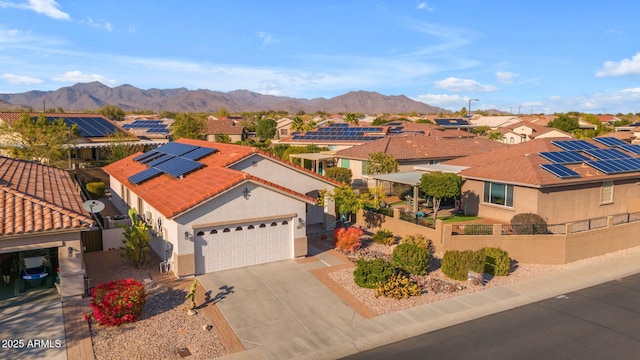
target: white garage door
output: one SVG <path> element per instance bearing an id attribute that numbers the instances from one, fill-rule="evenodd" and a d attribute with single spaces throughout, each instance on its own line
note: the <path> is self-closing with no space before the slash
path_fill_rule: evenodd
<path id="1" fill-rule="evenodd" d="M 266 222 L 237 224 L 200 230 L 195 240 L 195 262 L 196 274 L 200 274 L 258 264 L 292 258 L 293 250 L 293 243 L 291 219 L 279 219 Z"/>

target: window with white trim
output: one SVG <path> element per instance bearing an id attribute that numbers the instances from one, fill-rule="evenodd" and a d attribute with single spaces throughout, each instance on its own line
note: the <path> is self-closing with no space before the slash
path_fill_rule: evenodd
<path id="1" fill-rule="evenodd" d="M 606 181 L 602 183 L 600 203 L 602 204 L 606 204 L 613 203 L 613 181 Z"/>
<path id="2" fill-rule="evenodd" d="M 483 202 L 488 203 L 510 207 L 513 207 L 513 199 L 514 189 L 513 185 L 506 184 L 500 183 L 488 182 L 484 182 L 484 191 Z"/>
<path id="3" fill-rule="evenodd" d="M 340 167 L 350 169 L 350 159 L 341 158 L 340 161 Z"/>

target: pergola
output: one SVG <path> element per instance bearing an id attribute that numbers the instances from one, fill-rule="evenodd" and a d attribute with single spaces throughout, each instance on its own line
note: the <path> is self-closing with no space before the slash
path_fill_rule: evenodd
<path id="1" fill-rule="evenodd" d="M 298 158 L 303 160 L 307 160 L 311 161 L 312 165 L 311 170 L 319 174 L 324 175 L 324 171 L 327 167 L 327 160 L 335 158 L 335 155 L 331 153 L 322 152 L 320 153 L 308 153 L 290 154 L 290 161 L 295 158 Z"/>

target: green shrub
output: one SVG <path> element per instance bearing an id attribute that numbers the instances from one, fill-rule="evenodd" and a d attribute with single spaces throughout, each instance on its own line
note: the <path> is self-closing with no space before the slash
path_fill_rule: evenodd
<path id="1" fill-rule="evenodd" d="M 511 260 L 507 252 L 499 248 L 482 248 L 485 256 L 484 271 L 485 273 L 497 276 L 508 276 L 511 266 Z"/>
<path id="2" fill-rule="evenodd" d="M 106 186 L 104 182 L 90 182 L 86 184 L 86 189 L 92 199 L 99 199 L 105 196 L 105 188 Z"/>
<path id="3" fill-rule="evenodd" d="M 391 275 L 386 283 L 379 283 L 375 290 L 375 297 L 377 298 L 380 296 L 390 297 L 398 300 L 412 296 L 418 296 L 421 294 L 421 290 L 418 284 L 402 273 Z"/>
<path id="4" fill-rule="evenodd" d="M 474 224 L 468 224 L 464 225 L 464 235 L 492 235 L 493 233 L 493 229 L 492 225 Z"/>
<path id="5" fill-rule="evenodd" d="M 395 273 L 395 269 L 391 262 L 381 258 L 377 258 L 369 261 L 362 259 L 357 260 L 354 272 L 354 281 L 359 287 L 375 289 L 378 283 L 386 283 L 389 277 Z"/>
<path id="6" fill-rule="evenodd" d="M 514 216 L 511 220 L 511 226 L 513 231 L 517 234 L 539 234 L 548 232 L 546 220 L 539 215 L 532 213 L 522 213 Z"/>
<path id="7" fill-rule="evenodd" d="M 325 176 L 346 184 L 350 184 L 352 179 L 352 173 L 351 169 L 339 167 L 331 167 L 325 169 Z"/>
<path id="8" fill-rule="evenodd" d="M 484 250 L 475 251 L 467 250 L 463 251 L 453 250 L 445 252 L 441 262 L 441 271 L 448 277 L 455 280 L 467 280 L 469 271 L 480 273 L 484 272 Z"/>
<path id="9" fill-rule="evenodd" d="M 425 247 L 423 247 L 409 243 L 402 243 L 395 248 L 392 254 L 393 264 L 397 267 L 410 274 L 421 276 L 427 273 L 430 254 L 429 250 Z"/>
<path id="10" fill-rule="evenodd" d="M 372 238 L 374 242 L 385 245 L 392 245 L 396 243 L 396 240 L 393 234 L 390 230 L 384 229 L 380 229 L 374 234 Z"/>
<path id="11" fill-rule="evenodd" d="M 432 241 L 421 234 L 415 234 L 411 235 L 407 235 L 402 239 L 402 243 L 405 243 L 414 244 L 420 247 L 422 247 L 428 249 L 431 255 L 435 253 L 435 247 Z"/>

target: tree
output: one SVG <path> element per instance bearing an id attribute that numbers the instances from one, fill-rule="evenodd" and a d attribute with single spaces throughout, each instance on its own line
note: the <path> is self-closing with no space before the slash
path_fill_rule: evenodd
<path id="1" fill-rule="evenodd" d="M 113 105 L 104 105 L 103 107 L 98 110 L 98 113 L 112 120 L 116 120 L 119 121 L 123 120 L 126 114 L 125 113 L 120 107 Z"/>
<path id="2" fill-rule="evenodd" d="M 305 123 L 302 117 L 296 115 L 296 116 L 293 117 L 291 125 L 291 130 L 296 132 L 300 132 L 305 131 Z"/>
<path id="3" fill-rule="evenodd" d="M 579 122 L 578 117 L 565 114 L 561 114 L 553 120 L 549 122 L 547 126 L 550 127 L 556 128 L 563 131 L 567 132 L 571 132 L 579 128 Z"/>
<path id="4" fill-rule="evenodd" d="M 124 245 L 122 256 L 134 262 L 135 266 L 138 267 L 145 265 L 148 260 L 148 253 L 150 237 L 149 232 L 151 226 L 145 222 L 139 217 L 136 208 L 130 208 L 128 214 L 131 220 L 132 224 L 124 227 L 124 238 L 122 241 Z"/>
<path id="5" fill-rule="evenodd" d="M 439 209 L 442 198 L 450 198 L 460 195 L 462 182 L 462 178 L 454 173 L 431 172 L 422 175 L 420 183 L 420 189 L 426 194 L 433 197 L 433 217 L 434 225 L 437 218 L 437 213 Z"/>
<path id="6" fill-rule="evenodd" d="M 264 139 L 270 139 L 274 137 L 276 133 L 277 123 L 276 121 L 270 118 L 266 118 L 258 120 L 256 127 L 256 133 L 259 138 Z"/>
<path id="7" fill-rule="evenodd" d="M 337 213 L 340 215 L 344 215 L 346 219 L 351 219 L 352 215 L 365 208 L 365 207 L 377 209 L 379 208 L 381 199 L 384 198 L 384 190 L 382 186 L 380 186 L 358 194 L 354 191 L 350 184 L 344 184 L 335 188 L 333 193 L 321 190 L 318 199 L 318 205 L 323 206 L 324 204 L 324 198 L 327 197 L 334 199 Z"/>
<path id="8" fill-rule="evenodd" d="M 137 152 L 143 150 L 143 146 L 139 145 L 135 145 L 135 142 L 131 141 L 135 139 L 133 139 L 126 134 L 117 130 L 111 137 L 111 142 L 110 146 L 106 148 L 106 158 L 109 163 L 113 163 Z"/>
<path id="9" fill-rule="evenodd" d="M 231 139 L 229 135 L 225 134 L 216 134 L 214 135 L 216 143 L 217 142 L 224 143 L 231 143 Z"/>
<path id="10" fill-rule="evenodd" d="M 355 113 L 351 112 L 347 112 L 344 116 L 344 121 L 346 122 L 354 125 L 358 125 L 359 123 L 359 121 Z"/>
<path id="11" fill-rule="evenodd" d="M 78 135 L 78 129 L 76 124 L 69 126 L 60 118 L 50 122 L 43 113 L 36 118 L 32 117 L 29 113 L 24 113 L 19 120 L 10 125 L 7 123 L 0 123 L 0 138 L 6 139 L 5 142 L 14 144 L 11 150 L 13 157 L 28 160 L 36 160 L 42 162 L 49 162 L 63 159 L 68 155 L 65 144 L 71 144 Z"/>
<path id="12" fill-rule="evenodd" d="M 206 127 L 206 122 L 203 117 L 197 116 L 188 113 L 186 114 L 178 114 L 176 117 L 174 122 L 171 127 L 173 135 L 174 140 L 182 138 L 198 139 L 202 137 L 205 131 Z"/>
<path id="13" fill-rule="evenodd" d="M 325 170 L 325 175 L 329 178 L 334 179 L 338 181 L 346 184 L 350 184 L 352 179 L 352 173 L 351 169 L 339 167 L 330 167 Z"/>
<path id="14" fill-rule="evenodd" d="M 399 171 L 399 165 L 396 159 L 391 155 L 387 154 L 383 152 L 378 152 L 369 154 L 368 159 L 365 165 L 365 172 L 370 175 L 394 173 Z"/>
<path id="15" fill-rule="evenodd" d="M 501 132 L 496 131 L 492 131 L 491 133 L 490 131 L 488 138 L 491 140 L 498 140 L 502 139 L 503 136 Z"/>
<path id="16" fill-rule="evenodd" d="M 214 114 L 214 115 L 219 118 L 226 117 L 230 116 L 230 115 L 229 111 L 226 108 L 222 107 Z"/>

